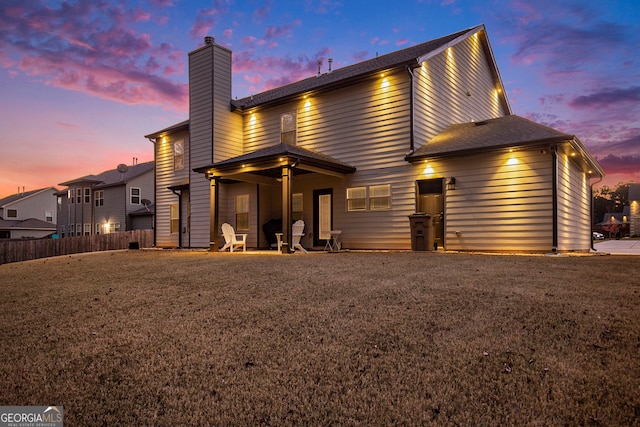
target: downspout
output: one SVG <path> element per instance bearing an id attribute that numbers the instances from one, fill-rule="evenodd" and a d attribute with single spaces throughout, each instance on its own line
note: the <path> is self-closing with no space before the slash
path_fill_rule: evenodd
<path id="1" fill-rule="evenodd" d="M 182 197 L 181 190 L 179 194 L 175 189 L 171 189 L 172 192 L 177 196 L 178 196 L 178 212 L 179 216 L 178 219 L 179 223 L 178 238 L 178 247 L 182 249 Z M 154 230 L 154 236 L 155 234 L 155 228 Z"/>
<path id="2" fill-rule="evenodd" d="M 601 176 L 599 180 L 595 182 L 590 184 L 590 201 L 591 221 L 589 235 L 590 240 L 591 244 L 590 246 L 592 251 L 597 251 L 594 246 L 593 231 L 592 233 L 593 227 L 593 221 L 595 214 L 594 209 L 595 211 L 595 207 L 593 201 L 593 186 L 600 183 L 603 179 Z"/>
<path id="3" fill-rule="evenodd" d="M 155 162 L 156 154 L 156 148 L 157 148 L 156 144 L 157 138 L 147 138 L 154 146 L 154 186 L 153 195 L 154 193 L 153 203 L 155 203 L 157 199 L 157 192 L 156 188 L 157 184 L 157 171 Z M 153 247 L 157 246 L 156 245 L 156 215 L 154 214 L 152 218 L 153 240 Z"/>
<path id="4" fill-rule="evenodd" d="M 557 145 L 553 143 L 550 148 L 552 156 L 552 252 L 555 254 L 558 250 L 558 204 L 557 200 L 558 194 L 558 185 L 557 181 L 558 173 L 558 166 Z"/>
<path id="5" fill-rule="evenodd" d="M 413 69 L 409 66 L 407 66 L 407 71 L 410 77 L 410 101 L 409 99 L 410 105 L 410 142 L 409 144 L 410 154 L 415 151 L 414 132 L 414 109 L 415 105 L 414 94 L 414 80 Z"/>

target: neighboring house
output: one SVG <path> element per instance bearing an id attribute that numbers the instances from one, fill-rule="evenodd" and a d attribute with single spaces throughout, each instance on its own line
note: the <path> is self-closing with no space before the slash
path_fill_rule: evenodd
<path id="1" fill-rule="evenodd" d="M 604 235 L 608 237 L 628 237 L 632 235 L 631 230 L 631 219 L 630 215 L 631 211 L 631 206 L 624 206 L 622 212 L 617 212 L 613 213 L 609 212 L 604 214 L 602 222 L 596 224 Z"/>
<path id="2" fill-rule="evenodd" d="M 629 226 L 630 236 L 635 237 L 640 237 L 640 183 L 629 183 Z"/>
<path id="3" fill-rule="evenodd" d="M 423 211 L 435 217 L 435 242 L 446 250 L 547 252 L 552 251 L 588 251 L 591 246 L 591 178 L 601 178 L 605 173 L 576 137 L 512 115 L 485 29 L 483 25 L 343 68 L 327 70 L 304 80 L 241 99 L 231 99 L 231 52 L 206 36 L 205 45 L 189 53 L 190 119 L 145 136 L 154 143 L 156 166 L 156 245 L 162 247 L 221 247 L 220 226 L 227 221 L 240 233 L 248 233 L 248 247 L 269 248 L 262 226 L 275 220 L 288 225 L 295 219 L 303 219 L 306 226 L 302 246 L 323 248 L 331 230 L 341 230 L 342 247 L 353 249 L 410 249 L 411 233 L 408 215 Z M 283 242 L 291 242 L 291 226 L 284 226 Z"/>
<path id="4" fill-rule="evenodd" d="M 151 228 L 153 212 L 146 208 L 153 203 L 154 195 L 154 161 L 127 166 L 123 164 L 116 169 L 103 172 L 97 175 L 89 175 L 61 183 L 66 189 L 57 193 L 58 199 L 58 234 L 63 237 L 104 234 L 121 231 Z M 147 217 L 147 221 L 140 221 L 142 208 L 146 211 L 141 217 Z"/>
<path id="5" fill-rule="evenodd" d="M 39 238 L 48 236 L 54 234 L 56 230 L 57 215 L 56 200 L 54 196 L 58 190 L 50 186 L 49 188 L 40 189 L 26 192 L 22 192 L 0 199 L 0 238 Z"/>

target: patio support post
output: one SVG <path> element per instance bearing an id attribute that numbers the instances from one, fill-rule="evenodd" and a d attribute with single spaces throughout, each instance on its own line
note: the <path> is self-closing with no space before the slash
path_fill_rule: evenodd
<path id="1" fill-rule="evenodd" d="M 218 252 L 219 248 L 218 239 L 219 241 L 219 217 L 218 213 L 219 197 L 219 181 L 218 177 L 206 175 L 210 182 L 210 207 L 209 205 L 210 213 L 210 246 L 209 250 L 212 252 Z"/>
<path id="2" fill-rule="evenodd" d="M 291 171 L 290 166 L 288 165 L 282 167 L 282 221 L 283 243 L 287 243 L 283 247 L 283 251 L 290 252 L 291 234 Z"/>

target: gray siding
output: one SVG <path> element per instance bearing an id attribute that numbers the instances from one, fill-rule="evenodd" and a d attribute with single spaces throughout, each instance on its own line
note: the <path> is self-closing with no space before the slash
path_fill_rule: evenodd
<path id="1" fill-rule="evenodd" d="M 167 188 L 171 186 L 188 183 L 190 171 L 189 155 L 190 151 L 189 136 L 188 132 L 181 132 L 170 135 L 157 139 L 154 149 L 155 150 L 156 196 L 155 228 L 156 238 L 156 246 L 161 247 L 177 247 L 179 242 L 177 233 L 170 233 L 170 208 L 171 204 L 178 203 L 178 196 Z M 173 143 L 181 139 L 184 143 L 184 169 L 174 170 L 174 148 Z M 188 235 L 183 241 L 183 245 L 188 245 Z M 185 206 L 188 199 L 188 194 L 184 196 Z"/>
<path id="2" fill-rule="evenodd" d="M 549 252 L 552 248 L 552 163 L 550 154 L 537 151 L 521 151 L 513 153 L 507 153 L 469 157 L 445 162 L 429 162 L 430 166 L 442 176 L 456 176 L 456 190 L 446 191 L 445 202 L 445 247 L 450 250 L 535 251 Z M 517 158 L 518 164 L 509 164 L 510 158 Z"/>
<path id="3" fill-rule="evenodd" d="M 242 153 L 242 118 L 230 112 L 231 86 L 231 51 L 217 45 L 207 45 L 189 54 L 190 104 L 190 135 L 191 139 L 190 170 L 207 165 L 217 161 L 236 156 Z M 208 247 L 210 242 L 210 194 L 209 183 L 203 174 L 191 172 L 190 177 L 191 207 L 191 226 L 190 247 Z"/>
<path id="4" fill-rule="evenodd" d="M 503 100 L 504 94 L 498 91 L 498 83 L 493 76 L 486 53 L 477 37 L 472 36 L 425 61 L 422 66 L 414 71 L 414 87 L 416 103 L 415 126 L 416 150 L 451 124 L 477 121 L 505 116 L 506 113 Z"/>
<path id="5" fill-rule="evenodd" d="M 588 177 L 577 166 L 566 153 L 560 153 L 558 157 L 558 250 L 563 251 L 589 251 L 591 244 L 591 218 L 590 187 Z"/>

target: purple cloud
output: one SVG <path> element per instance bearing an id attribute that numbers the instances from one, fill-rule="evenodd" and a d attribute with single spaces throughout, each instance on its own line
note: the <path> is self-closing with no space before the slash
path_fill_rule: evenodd
<path id="1" fill-rule="evenodd" d="M 172 81 L 168 76 L 182 73 L 183 53 L 166 43 L 154 47 L 149 35 L 135 30 L 137 23 L 148 19 L 148 14 L 138 9 L 128 10 L 119 5 L 89 1 L 64 2 L 56 8 L 45 2 L 30 2 L 28 8 L 22 6 L 22 2 L 11 0 L 0 5 L 0 41 L 0 62 L 10 75 L 22 74 L 36 81 L 68 89 L 85 92 L 95 96 L 131 104 L 161 105 L 185 111 L 187 103 L 187 84 Z"/>
<path id="2" fill-rule="evenodd" d="M 635 105 L 640 102 L 640 86 L 634 86 L 636 87 L 624 88 L 606 88 L 591 94 L 578 96 L 571 101 L 569 105 L 576 108 L 596 108 L 598 109 L 610 107 L 611 105 L 630 104 Z"/>

